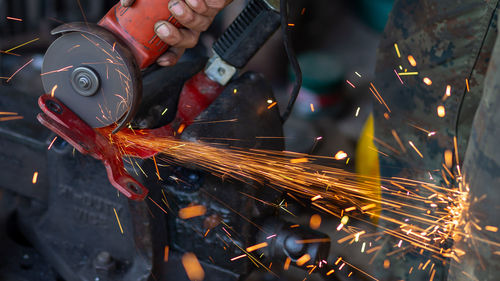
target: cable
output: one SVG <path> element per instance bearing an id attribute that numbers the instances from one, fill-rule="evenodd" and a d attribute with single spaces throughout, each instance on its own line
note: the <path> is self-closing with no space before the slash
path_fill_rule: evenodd
<path id="1" fill-rule="evenodd" d="M 294 50 L 291 43 L 290 36 L 291 38 L 290 30 L 288 27 L 288 0 L 280 0 L 281 22 L 281 28 L 284 46 L 288 59 L 290 62 L 293 72 L 295 76 L 295 80 L 289 101 L 287 107 L 281 117 L 283 125 L 287 120 L 292 112 L 293 108 L 302 86 L 302 72 L 299 64 Z"/>

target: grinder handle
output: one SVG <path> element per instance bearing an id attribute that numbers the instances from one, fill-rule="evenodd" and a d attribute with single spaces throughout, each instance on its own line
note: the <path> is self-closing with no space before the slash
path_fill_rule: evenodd
<path id="1" fill-rule="evenodd" d="M 109 30 L 122 40 L 130 49 L 136 59 L 137 64 L 141 70 L 146 68 L 155 62 L 162 54 L 168 50 L 169 46 L 160 39 L 156 34 L 154 28 L 155 23 L 162 20 L 166 20 L 177 27 L 181 26 L 168 9 L 168 1 L 162 0 L 135 0 L 134 4 L 130 7 L 123 7 L 119 2 L 100 20 L 99 25 Z"/>
<path id="2" fill-rule="evenodd" d="M 215 52 L 220 57 L 226 62 L 239 69 L 243 68 L 257 52 L 275 32 L 281 24 L 280 9 L 280 0 L 250 0 L 246 7 L 232 23 L 218 40 L 214 43 L 213 48 Z"/>

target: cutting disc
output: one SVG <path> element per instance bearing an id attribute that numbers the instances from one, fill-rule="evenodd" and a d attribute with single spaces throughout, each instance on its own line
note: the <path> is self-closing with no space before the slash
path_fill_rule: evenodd
<path id="1" fill-rule="evenodd" d="M 63 103 L 89 125 L 95 128 L 105 127 L 116 123 L 118 125 L 115 131 L 121 129 L 134 115 L 141 96 L 141 85 L 140 72 L 130 51 L 107 30 L 97 25 L 90 25 L 79 23 L 74 23 L 59 27 L 51 33 L 56 34 L 63 34 L 50 46 L 45 55 L 41 75 L 45 91 L 51 94 Z"/>

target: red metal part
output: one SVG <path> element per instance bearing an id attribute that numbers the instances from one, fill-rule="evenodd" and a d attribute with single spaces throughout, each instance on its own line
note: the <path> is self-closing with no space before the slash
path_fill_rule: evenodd
<path id="1" fill-rule="evenodd" d="M 170 124 L 160 128 L 152 130 L 140 130 L 140 132 L 130 130 L 126 128 L 119 132 L 122 134 L 134 134 L 138 133 L 151 136 L 160 137 L 170 137 L 180 135 L 184 129 L 193 123 L 196 117 L 202 113 L 209 105 L 213 103 L 223 90 L 224 87 L 208 78 L 204 72 L 200 72 L 187 81 L 184 86 L 180 95 L 176 117 Z M 145 149 L 140 149 L 131 146 L 122 148 L 126 155 L 142 158 L 149 158 L 161 152 L 162 151 L 153 151 Z"/>
<path id="2" fill-rule="evenodd" d="M 68 108 L 55 98 L 48 95 L 39 97 L 39 105 L 43 112 L 36 117 L 45 126 L 67 141 L 83 154 L 88 154 L 104 163 L 110 183 L 127 197 L 133 200 L 143 200 L 148 192 L 146 188 L 129 175 L 124 168 L 122 157 L 126 155 L 146 159 L 162 152 L 136 147 L 118 147 L 113 139 L 116 135 L 111 134 L 112 128 L 95 130 L 89 126 Z M 159 137 L 173 137 L 182 133 L 183 129 L 193 123 L 196 117 L 206 109 L 221 93 L 224 87 L 209 79 L 202 71 L 186 82 L 181 93 L 176 118 L 172 123 L 161 128 L 153 130 L 141 130 L 141 134 Z M 133 132 L 129 129 L 124 129 L 119 134 L 135 134 L 140 132 Z"/>
<path id="3" fill-rule="evenodd" d="M 108 178 L 112 185 L 128 198 L 134 200 L 141 200 L 145 198 L 149 191 L 140 183 L 128 174 L 124 167 L 122 156 L 117 147 L 113 145 L 108 139 L 98 133 L 83 121 L 63 104 L 49 95 L 44 95 L 39 98 L 39 105 L 43 112 L 38 115 L 37 119 L 44 125 L 67 141 L 83 154 L 88 154 L 97 159 L 102 160 L 106 168 Z"/>
<path id="4" fill-rule="evenodd" d="M 155 23 L 161 20 L 165 20 L 180 28 L 180 25 L 170 12 L 168 8 L 169 1 L 163 0 L 135 0 L 134 4 L 130 7 L 124 7 L 119 3 L 114 6 L 104 17 L 98 24 L 106 28 L 119 37 L 126 43 L 133 53 L 140 68 L 143 69 L 155 62 L 159 56 L 167 50 L 169 46 L 156 36 L 154 28 Z"/>

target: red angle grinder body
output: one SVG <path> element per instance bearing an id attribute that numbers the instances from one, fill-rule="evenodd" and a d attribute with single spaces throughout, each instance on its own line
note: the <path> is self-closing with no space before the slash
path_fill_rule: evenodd
<path id="1" fill-rule="evenodd" d="M 133 7 L 124 7 L 119 3 L 110 10 L 98 24 L 107 29 L 126 43 L 128 47 L 132 52 L 140 69 L 144 69 L 153 63 L 168 49 L 168 45 L 158 38 L 154 30 L 155 23 L 161 20 L 165 20 L 180 28 L 180 25 L 170 12 L 168 8 L 168 1 L 162 0 L 135 0 Z"/>
<path id="2" fill-rule="evenodd" d="M 154 26 L 157 21 L 166 20 L 179 27 L 179 25 L 168 9 L 168 3 L 164 0 L 136 0 L 132 7 L 122 7 L 118 2 L 98 24 L 80 23 L 66 24 L 55 29 L 51 34 L 63 34 L 48 48 L 42 69 L 42 80 L 46 92 L 51 93 L 40 97 L 39 102 L 42 113 L 37 117 L 40 122 L 70 143 L 82 153 L 103 161 L 112 185 L 130 199 L 143 200 L 149 191 L 126 172 L 122 161 L 123 149 L 118 149 L 109 140 L 109 136 L 102 136 L 96 128 L 112 128 L 114 133 L 125 128 L 134 116 L 142 94 L 142 79 L 140 70 L 145 69 L 157 60 L 169 47 L 155 35 Z M 203 70 L 186 82 L 180 95 L 177 114 L 173 122 L 167 126 L 154 130 L 147 130 L 143 133 L 159 136 L 174 136 L 185 128 L 219 96 L 224 87 L 208 78 Z M 156 151 L 136 149 L 126 149 L 125 155 L 147 159 L 155 155 Z"/>

